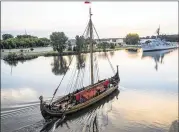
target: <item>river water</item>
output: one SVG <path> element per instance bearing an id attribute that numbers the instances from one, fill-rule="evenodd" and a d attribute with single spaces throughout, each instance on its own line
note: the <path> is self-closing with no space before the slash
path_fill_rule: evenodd
<path id="1" fill-rule="evenodd" d="M 55 89 L 56 89 L 66 70 L 68 71 L 57 93 L 57 96 L 61 96 L 81 86 L 87 86 L 90 82 L 89 69 L 89 54 L 78 56 L 50 57 L 39 57 L 32 60 L 17 62 L 6 62 L 1 59 L 1 132 L 37 132 L 41 131 L 56 132 L 94 132 L 92 131 L 108 132 L 167 132 L 171 129 L 173 122 L 178 119 L 178 49 L 175 50 L 170 50 L 150 52 L 144 53 L 140 52 L 136 53 L 122 50 L 104 53 L 95 53 L 98 62 L 95 68 L 99 67 L 99 74 L 95 73 L 95 80 L 111 77 L 114 73 L 108 61 L 107 55 L 115 70 L 116 70 L 116 65 L 119 65 L 119 75 L 121 79 L 119 86 L 119 90 L 114 93 L 93 106 L 81 112 L 68 117 L 62 124 L 58 124 L 57 120 L 52 121 L 52 123 L 47 124 L 42 117 L 39 108 L 39 96 L 43 95 L 45 99 L 51 98 Z M 75 82 L 78 71 L 82 71 L 78 76 L 78 83 L 72 88 L 72 82 Z M 72 59 L 73 61 L 68 69 L 68 65 Z"/>

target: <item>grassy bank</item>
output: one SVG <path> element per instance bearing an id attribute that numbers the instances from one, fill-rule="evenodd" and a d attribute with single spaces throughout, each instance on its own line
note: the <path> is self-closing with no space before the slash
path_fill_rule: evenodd
<path id="1" fill-rule="evenodd" d="M 28 55 L 26 55 L 22 53 L 19 54 L 15 53 L 10 53 L 6 56 L 4 56 L 3 60 L 8 61 L 12 61 L 23 60 L 27 60 L 34 59 L 38 57 L 38 55 L 32 55 L 34 54 Z"/>
<path id="2" fill-rule="evenodd" d="M 10 52 L 3 55 L 2 54 L 2 59 L 8 61 L 23 60 L 28 60 L 36 58 L 40 56 L 57 56 L 62 55 L 60 56 L 72 55 L 76 55 L 79 53 L 75 51 L 64 51 L 64 52 L 60 54 L 56 51 L 47 51 L 45 52 Z M 133 47 L 117 47 L 114 49 L 106 49 L 106 52 L 111 51 L 113 51 L 125 49 L 131 48 Z M 94 52 L 104 52 L 103 49 L 95 49 Z M 90 53 L 90 51 L 82 51 L 84 52 L 80 52 L 83 53 Z"/>
<path id="3" fill-rule="evenodd" d="M 52 51 L 51 52 L 43 53 L 43 55 L 41 54 L 42 56 L 58 56 L 61 55 L 61 56 L 66 56 L 66 55 L 77 55 L 79 53 L 74 51 L 66 51 L 60 54 L 58 52 Z M 104 52 L 102 49 L 96 49 L 96 50 L 94 50 L 93 52 Z M 114 50 L 117 50 L 117 49 L 108 49 L 106 50 L 107 53 L 108 51 L 114 51 Z M 81 53 L 90 53 L 90 51 L 83 51 Z M 119 49 L 118 49 L 119 50 Z"/>

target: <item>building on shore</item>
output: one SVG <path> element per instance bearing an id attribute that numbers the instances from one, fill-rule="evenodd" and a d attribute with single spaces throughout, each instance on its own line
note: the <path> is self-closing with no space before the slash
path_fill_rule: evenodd
<path id="1" fill-rule="evenodd" d="M 99 39 L 95 39 L 96 43 L 97 44 L 105 42 L 110 44 L 111 43 L 116 45 L 117 47 L 117 45 L 122 46 L 126 45 L 125 44 L 124 40 L 122 39 L 124 38 L 105 38 L 98 40 Z M 69 39 L 69 41 L 71 44 L 72 48 L 76 46 L 76 39 Z M 95 44 L 95 46 L 96 46 L 96 45 Z"/>
<path id="2" fill-rule="evenodd" d="M 124 43 L 123 38 L 106 38 L 98 40 L 96 38 L 96 42 L 98 45 L 101 41 L 101 43 L 105 42 L 108 43 L 112 43 L 116 45 L 123 45 Z"/>

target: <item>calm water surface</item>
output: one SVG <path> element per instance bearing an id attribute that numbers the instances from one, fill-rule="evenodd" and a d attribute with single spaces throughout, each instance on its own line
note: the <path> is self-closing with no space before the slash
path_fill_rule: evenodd
<path id="1" fill-rule="evenodd" d="M 116 65 L 119 65 L 119 73 L 121 80 L 119 87 L 119 91 L 114 93 L 89 109 L 76 114 L 69 118 L 62 124 L 57 125 L 56 121 L 46 126 L 45 122 L 40 113 L 39 108 L 39 102 L 38 98 L 41 94 L 47 99 L 51 97 L 55 89 L 58 85 L 65 71 L 68 70 L 67 74 L 62 84 L 57 93 L 58 96 L 64 95 L 76 88 L 70 87 L 72 82 L 74 82 L 77 75 L 76 71 L 79 69 L 85 73 L 79 75 L 83 79 L 78 82 L 84 82 L 75 87 L 85 86 L 90 83 L 89 68 L 89 56 L 88 54 L 81 56 L 47 57 L 38 57 L 37 59 L 21 62 L 8 63 L 1 60 L 1 131 L 6 132 L 10 132 L 14 131 L 19 132 L 38 132 L 44 128 L 44 131 L 79 132 L 95 131 L 97 130 L 101 132 L 155 132 L 168 132 L 173 122 L 178 119 L 178 50 L 170 50 L 144 53 L 140 52 L 138 53 L 128 52 L 122 49 L 121 51 L 107 52 L 107 54 L 116 71 Z M 99 73 L 99 78 L 101 79 L 111 77 L 113 73 L 104 53 L 95 53 L 98 59 Z M 72 65 L 68 68 L 68 64 L 73 57 Z"/>

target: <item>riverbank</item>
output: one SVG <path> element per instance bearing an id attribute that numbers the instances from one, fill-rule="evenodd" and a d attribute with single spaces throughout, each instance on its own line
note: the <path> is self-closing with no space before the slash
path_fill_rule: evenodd
<path id="1" fill-rule="evenodd" d="M 13 52 L 11 52 L 11 50 L 4 51 L 2 52 L 1 50 L 1 59 L 8 61 L 23 60 L 27 60 L 34 59 L 40 56 L 57 56 L 62 55 L 60 56 L 73 55 L 77 55 L 78 53 L 79 52 L 71 51 L 64 51 L 64 52 L 60 54 L 56 51 L 48 50 L 50 51 L 45 50 L 47 51 L 40 51 L 42 50 L 34 51 L 36 50 L 32 51 L 24 52 L 24 51 L 22 52 L 18 50 L 13 49 Z M 114 49 L 106 49 L 105 53 L 106 52 L 118 50 L 128 49 L 135 48 L 135 49 L 139 47 L 135 46 L 126 46 L 124 47 L 117 47 Z M 104 50 L 102 49 L 98 49 L 94 50 L 94 52 L 104 52 Z M 80 53 L 88 53 L 91 51 L 83 51 Z"/>

